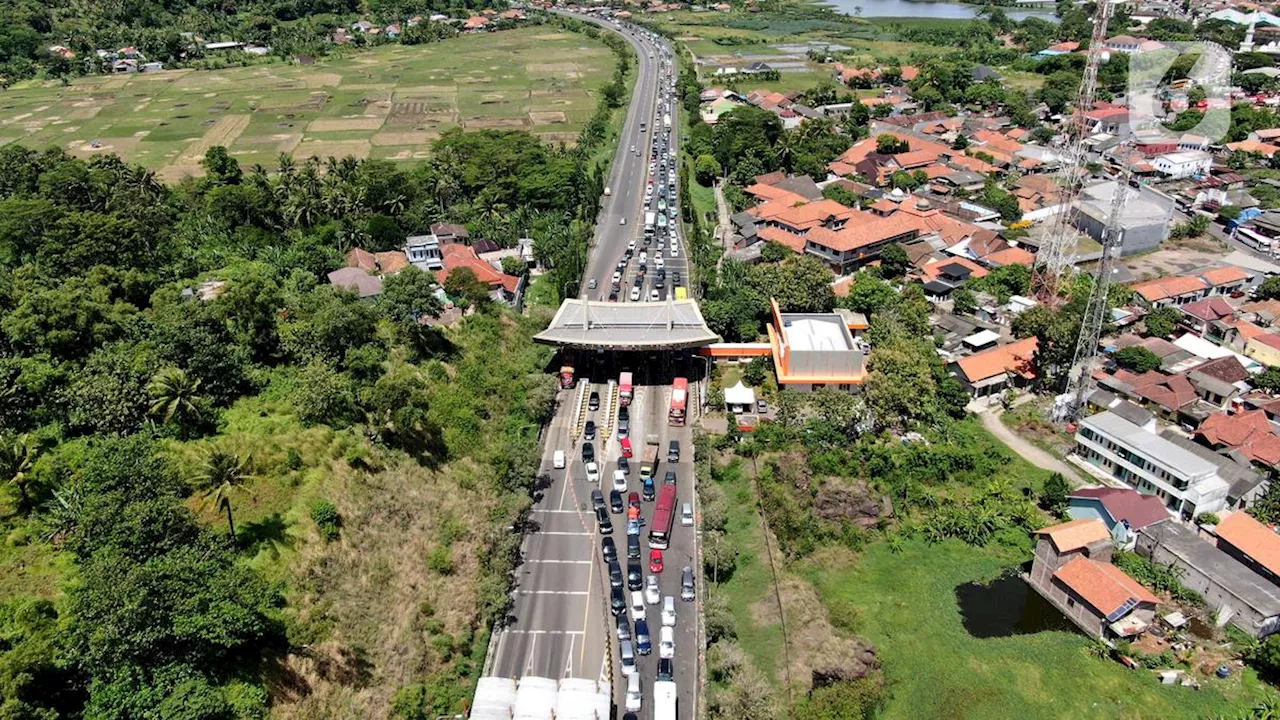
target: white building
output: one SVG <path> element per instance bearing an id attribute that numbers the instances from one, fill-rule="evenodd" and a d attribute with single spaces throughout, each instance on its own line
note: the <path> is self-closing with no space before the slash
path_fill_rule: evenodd
<path id="1" fill-rule="evenodd" d="M 410 263 L 425 271 L 432 271 L 444 268 L 442 253 L 438 237 L 434 234 L 406 237 L 405 251 Z"/>
<path id="2" fill-rule="evenodd" d="M 1108 410 L 1082 419 L 1076 437 L 1075 455 L 1099 470 L 1141 492 L 1158 496 L 1170 510 L 1184 517 L 1193 517 L 1205 512 L 1218 512 L 1226 508 L 1229 485 L 1219 474 L 1217 465 L 1161 437 L 1151 430 L 1137 425 Z"/>
<path id="3" fill-rule="evenodd" d="M 1155 157 L 1152 164 L 1161 173 L 1176 179 L 1207 174 L 1212 165 L 1212 157 L 1209 153 L 1202 150 L 1190 150 L 1163 154 Z"/>

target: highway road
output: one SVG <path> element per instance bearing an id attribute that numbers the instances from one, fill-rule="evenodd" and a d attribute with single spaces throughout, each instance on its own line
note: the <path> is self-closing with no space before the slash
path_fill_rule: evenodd
<path id="1" fill-rule="evenodd" d="M 617 407 L 611 401 L 609 384 L 624 368 L 636 372 L 636 396 L 630 409 L 631 434 L 639 456 L 646 434 L 658 434 L 661 460 L 655 478 L 660 482 L 668 469 L 677 472 L 678 507 L 694 503 L 692 430 L 667 426 L 671 377 L 688 374 L 689 359 L 671 355 L 581 354 L 575 363 L 583 393 L 598 392 L 602 400 L 601 410 L 577 416 L 578 390 L 561 391 L 559 410 L 544 434 L 541 473 L 546 479 L 532 511 L 534 529 L 525 536 L 511 613 L 489 649 L 488 675 L 512 678 L 527 676 L 612 680 L 620 718 L 626 686 L 617 654 L 616 620 L 609 610 L 609 580 L 590 497 L 591 491 L 602 486 L 607 494 L 620 452 L 616 431 Z M 678 127 L 675 97 L 659 98 L 665 57 L 669 92 L 676 63 L 662 40 L 640 32 L 622 32 L 637 53 L 637 80 L 608 183 L 612 193 L 603 202 L 583 287 L 590 299 L 607 300 L 617 265 L 632 241 L 638 244 L 623 272 L 626 280 L 618 300 L 626 302 L 639 270 L 639 249 L 649 250 L 649 266 L 641 284 L 644 300 L 656 289 L 664 300 L 677 272 L 686 286 L 689 280 L 684 242 L 676 240 L 678 252 L 672 257 L 670 244 L 661 249 L 668 277 L 660 286 L 656 281 L 657 231 L 650 247 L 644 248 L 644 212 L 656 210 L 658 192 L 646 199 L 653 159 L 655 186 L 663 155 L 669 158 L 664 183 L 674 169 Z M 681 527 L 678 516 L 664 571 L 660 576 L 661 595 L 677 598 L 675 670 L 681 717 L 694 717 L 696 710 L 699 641 L 697 602 L 680 602 L 680 570 L 691 565 L 701 585 L 694 527 Z M 638 662 L 645 699 L 640 718 L 651 717 L 652 686 L 657 671 L 661 604 L 646 608 L 654 652 Z M 600 433 L 593 443 L 601 469 L 602 484 L 587 481 L 582 454 L 582 420 L 595 420 Z M 625 568 L 626 526 L 624 515 L 613 515 L 613 535 Z M 680 463 L 665 463 L 669 440 L 681 442 Z M 640 491 L 638 456 L 631 464 L 628 490 Z M 642 534 L 642 566 L 648 576 L 648 527 Z M 553 468 L 553 455 L 563 449 L 568 460 L 564 469 Z M 670 135 L 655 136 L 663 128 L 662 115 L 672 115 Z M 641 510 L 646 519 L 652 517 L 654 502 L 644 502 Z M 607 19 L 583 18 L 615 30 Z M 676 219 L 666 239 L 678 238 Z M 663 198 L 675 202 L 674 192 Z"/>

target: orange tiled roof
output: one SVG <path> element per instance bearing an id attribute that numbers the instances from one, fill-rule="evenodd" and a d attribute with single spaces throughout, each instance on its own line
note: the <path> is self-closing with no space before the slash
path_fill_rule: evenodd
<path id="1" fill-rule="evenodd" d="M 912 169 L 932 163 L 938 159 L 940 153 L 931 149 L 926 148 L 897 154 L 893 156 L 893 160 L 901 167 L 905 169 Z"/>
<path id="2" fill-rule="evenodd" d="M 1158 598 L 1147 589 L 1111 563 L 1100 562 L 1081 556 L 1073 559 L 1058 569 L 1053 576 L 1105 616 L 1120 609 L 1131 600 L 1150 603 L 1159 603 Z"/>
<path id="3" fill-rule="evenodd" d="M 792 205 L 807 203 L 807 199 L 795 193 L 776 186 L 757 183 L 744 189 L 744 192 L 762 200 L 771 201 L 779 201 L 787 205 Z"/>
<path id="4" fill-rule="evenodd" d="M 1027 379 L 1036 377 L 1033 360 L 1038 347 L 1038 340 L 1033 336 L 981 352 L 957 360 L 957 365 L 971 383 L 976 383 L 1007 372 L 1011 372 Z M 1046 532 L 1055 528 L 1048 528 L 1039 532 Z"/>
<path id="5" fill-rule="evenodd" d="M 936 279 L 940 274 L 940 269 L 948 265 L 957 264 L 970 270 L 972 277 L 980 278 L 990 274 L 987 269 L 968 259 L 963 257 L 949 257 L 943 260 L 939 260 L 925 264 L 921 269 L 925 276 L 930 280 Z"/>
<path id="6" fill-rule="evenodd" d="M 1236 320 L 1233 325 L 1242 339 L 1248 340 L 1268 333 L 1265 329 L 1247 320 Z"/>
<path id="7" fill-rule="evenodd" d="M 918 67 L 907 65 L 901 66 L 901 77 L 904 82 L 910 82 L 919 76 L 920 70 Z"/>
<path id="8" fill-rule="evenodd" d="M 466 267 L 471 269 L 475 274 L 478 280 L 492 288 L 502 286 L 512 293 L 518 284 L 519 278 L 507 275 L 498 271 L 489 263 L 479 258 L 472 247 L 455 243 L 441 245 L 441 251 L 442 255 L 443 269 L 435 271 L 436 280 L 443 285 L 449 273 L 455 269 Z"/>
<path id="9" fill-rule="evenodd" d="M 1110 539 L 1110 534 L 1103 522 L 1095 518 L 1083 518 L 1069 521 L 1036 530 L 1034 534 L 1048 536 L 1059 552 L 1068 552 L 1082 548 L 1096 542 Z"/>
<path id="10" fill-rule="evenodd" d="M 380 271 L 385 274 L 394 274 L 401 271 L 410 265 L 407 255 L 402 251 L 394 251 L 389 251 L 379 252 L 375 254 L 377 264 Z"/>
<path id="11" fill-rule="evenodd" d="M 1214 447 L 1224 446 L 1242 452 L 1255 462 L 1270 466 L 1280 465 L 1280 436 L 1277 436 L 1265 411 L 1259 409 L 1229 415 L 1224 412 L 1216 413 L 1207 417 L 1196 431 L 1197 435 L 1202 437 Z"/>
<path id="12" fill-rule="evenodd" d="M 1256 153 L 1269 157 L 1280 151 L 1280 146 L 1249 139 L 1241 141 L 1227 144 L 1226 147 L 1233 152 L 1238 150 Z"/>
<path id="13" fill-rule="evenodd" d="M 765 226 L 757 230 L 757 236 L 767 241 L 771 241 L 779 243 L 798 253 L 803 251 L 805 246 L 806 238 L 795 234 L 774 226 Z"/>
<path id="14" fill-rule="evenodd" d="M 1000 170 L 996 166 L 986 162 L 978 158 L 958 154 L 954 154 L 949 158 L 948 163 L 954 167 L 979 173 L 985 175 Z"/>
<path id="15" fill-rule="evenodd" d="M 812 230 L 806 235 L 806 239 L 837 252 L 845 252 L 874 245 L 907 235 L 919 230 L 919 224 L 912 219 L 899 212 L 886 216 L 877 216 L 866 213 L 860 213 L 841 230 L 835 231 L 819 227 Z"/>
<path id="16" fill-rule="evenodd" d="M 1133 289 L 1149 302 L 1156 302 L 1164 299 L 1176 297 L 1206 289 L 1208 285 L 1201 279 L 1191 276 L 1171 276 L 1151 280 L 1133 285 Z"/>
<path id="17" fill-rule="evenodd" d="M 1247 272 L 1240 268 L 1235 266 L 1223 266 L 1225 267 L 1216 268 L 1200 273 L 1200 277 L 1212 285 L 1217 286 L 1248 280 L 1250 276 Z"/>
<path id="18" fill-rule="evenodd" d="M 1010 247 L 1005 249 L 997 251 L 987 256 L 984 260 L 996 266 L 1021 265 L 1033 268 L 1036 256 L 1028 251 L 1020 247 Z"/>
<path id="19" fill-rule="evenodd" d="M 1218 524 L 1214 532 L 1219 538 L 1235 548 L 1274 574 L 1280 575 L 1280 536 L 1244 512 L 1235 512 Z"/>

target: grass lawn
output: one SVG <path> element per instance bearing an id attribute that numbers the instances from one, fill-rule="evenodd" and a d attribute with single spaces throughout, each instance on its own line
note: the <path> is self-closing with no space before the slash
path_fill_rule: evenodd
<path id="1" fill-rule="evenodd" d="M 596 90 L 611 78 L 615 61 L 612 52 L 601 42 L 546 26 L 533 26 L 491 35 L 459 37 L 438 43 L 413 46 L 391 45 L 320 60 L 311 66 L 277 63 L 211 71 L 177 70 L 126 76 L 91 76 L 69 84 L 24 85 L 0 92 L 0 143 L 17 142 L 33 147 L 56 145 L 81 156 L 112 152 L 156 170 L 166 181 L 201 172 L 198 161 L 208 147 L 225 144 L 244 167 L 259 163 L 271 168 L 282 151 L 299 157 L 348 155 L 405 160 L 425 157 L 430 142 L 448 127 L 526 129 L 549 141 L 573 142 L 596 107 Z"/>
<path id="2" fill-rule="evenodd" d="M 543 274 L 532 278 L 526 293 L 526 303 L 530 308 L 543 307 L 554 308 L 560 305 L 559 290 L 551 285 L 550 275 Z"/>
<path id="3" fill-rule="evenodd" d="M 856 564 L 826 563 L 821 555 L 805 563 L 800 572 L 813 581 L 825 603 L 841 599 L 859 608 L 863 633 L 879 650 L 892 696 L 882 718 L 1205 718 L 1243 707 L 1262 690 L 1252 670 L 1225 680 L 1205 680 L 1202 691 L 1161 686 L 1151 672 L 1125 670 L 1120 664 L 1086 655 L 1087 639 L 1079 633 L 1059 631 L 978 639 L 965 629 L 956 593 L 958 586 L 991 580 L 1024 558 L 950 541 L 936 545 L 910 540 L 895 554 L 886 542 L 870 545 Z"/>

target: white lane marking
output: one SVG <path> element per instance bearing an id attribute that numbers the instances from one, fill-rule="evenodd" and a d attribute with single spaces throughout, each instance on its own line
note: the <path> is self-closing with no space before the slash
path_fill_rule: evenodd
<path id="1" fill-rule="evenodd" d="M 525 595 L 544 595 L 567 596 L 584 596 L 588 594 L 587 592 L 579 591 L 549 590 L 518 590 L 516 594 Z"/>
<path id="2" fill-rule="evenodd" d="M 558 531 L 539 531 L 533 534 L 535 535 L 546 536 L 590 536 L 594 533 L 586 532 Z"/>
<path id="3" fill-rule="evenodd" d="M 537 640 L 536 634 L 532 639 L 530 645 L 528 658 L 523 675 L 525 676 L 529 676 L 533 674 L 534 660 L 535 659 L 534 652 Z"/>
<path id="4" fill-rule="evenodd" d="M 559 564 L 582 565 L 590 565 L 594 560 L 573 560 L 551 559 L 526 559 L 524 564 Z"/>
<path id="5" fill-rule="evenodd" d="M 523 630 L 509 629 L 502 631 L 506 634 L 539 635 L 565 635 L 569 636 L 582 634 L 581 631 L 569 630 Z"/>
<path id="6" fill-rule="evenodd" d="M 567 659 L 563 678 L 569 678 L 573 677 L 573 662 L 572 651 L 576 643 L 577 635 L 570 635 L 570 645 L 566 655 Z"/>

